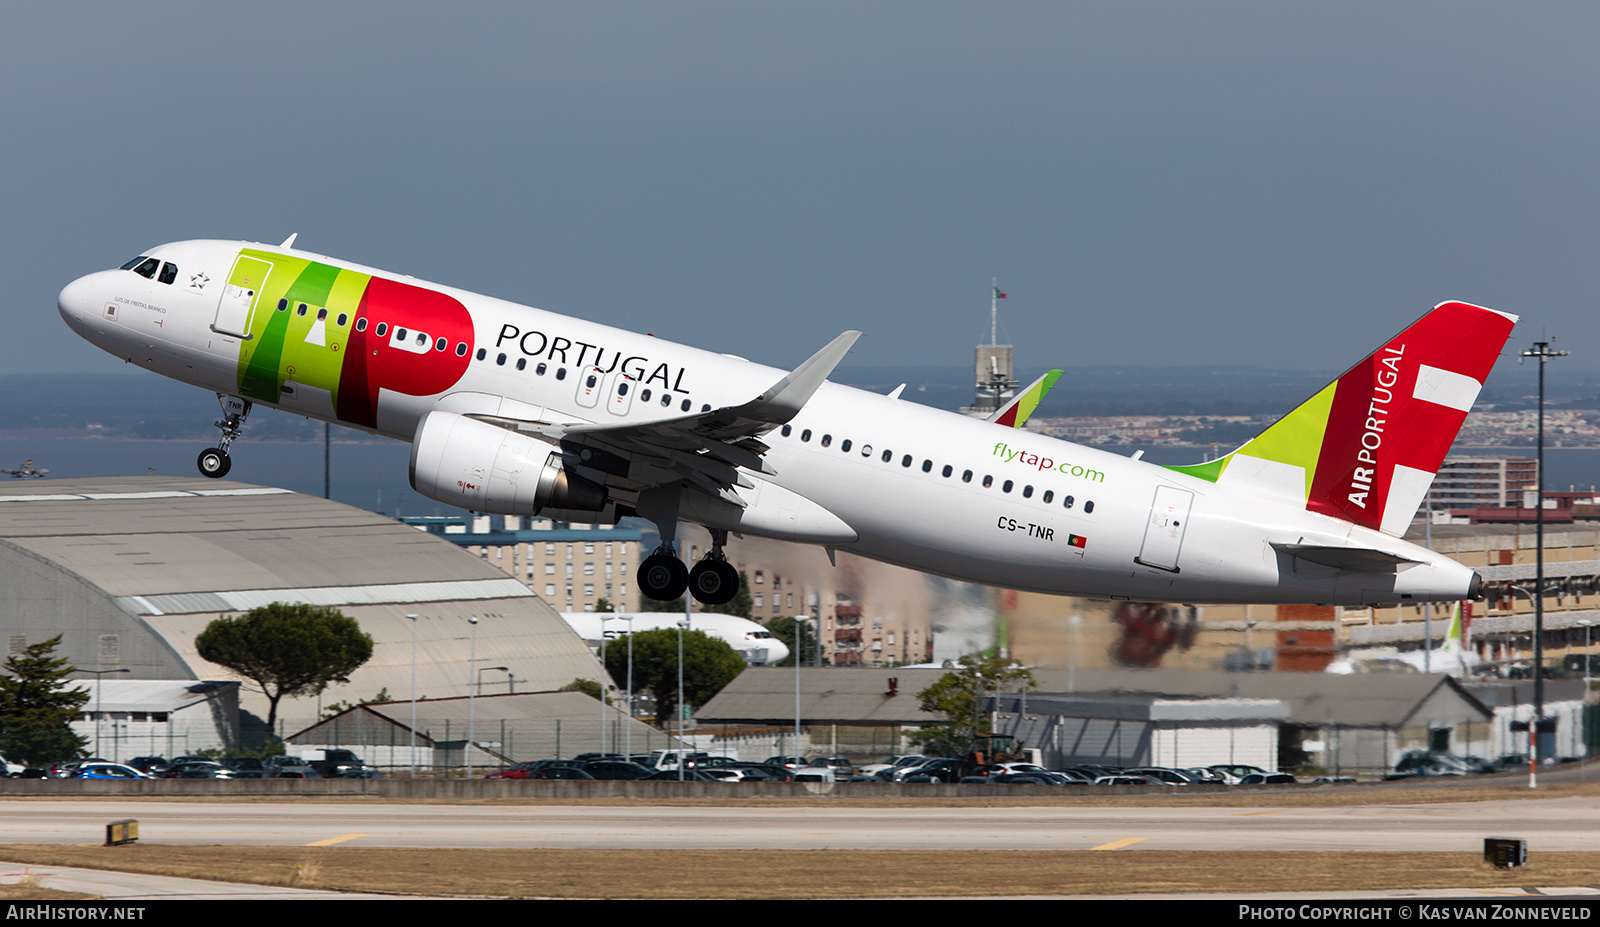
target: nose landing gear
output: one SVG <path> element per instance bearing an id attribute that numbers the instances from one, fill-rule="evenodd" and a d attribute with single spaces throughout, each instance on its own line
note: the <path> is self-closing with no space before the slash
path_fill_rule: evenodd
<path id="1" fill-rule="evenodd" d="M 227 449 L 240 434 L 242 426 L 253 406 L 250 402 L 241 398 L 217 394 L 223 409 L 224 417 L 213 424 L 223 432 L 218 447 L 205 449 L 197 458 L 197 466 L 201 474 L 210 478 L 223 478 L 231 468 L 231 461 Z"/>

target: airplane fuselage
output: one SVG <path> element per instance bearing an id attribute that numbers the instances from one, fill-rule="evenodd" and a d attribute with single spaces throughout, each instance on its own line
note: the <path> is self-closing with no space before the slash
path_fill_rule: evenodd
<path id="1" fill-rule="evenodd" d="M 819 544 L 958 579 L 1035 592 L 1161 601 L 1361 604 L 1465 598 L 1475 589 L 1473 572 L 1447 558 L 1362 526 L 1146 462 L 827 382 L 788 423 L 765 434 L 767 473 L 750 473 L 742 508 L 686 491 L 679 516 L 715 528 Z M 166 244 L 143 254 L 160 265 L 146 277 L 135 268 L 89 274 L 64 288 L 58 307 L 73 331 L 125 361 L 206 390 L 412 442 L 424 417 L 439 409 L 515 422 L 631 425 L 747 403 L 786 371 L 652 337 L 291 249 L 221 240 Z M 1392 572 L 1350 571 L 1287 556 L 1273 544 L 1382 549 L 1408 560 Z M 634 460 L 620 480 L 634 487 L 651 482 L 651 461 Z"/>

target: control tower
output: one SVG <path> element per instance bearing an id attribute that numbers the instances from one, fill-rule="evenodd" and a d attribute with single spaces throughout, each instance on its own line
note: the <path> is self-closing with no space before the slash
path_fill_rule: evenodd
<path id="1" fill-rule="evenodd" d="M 988 418 L 1013 399 L 1019 384 L 1014 377 L 1013 346 L 997 344 L 997 300 L 1006 298 L 1006 294 L 998 289 L 997 282 L 992 282 L 989 344 L 979 344 L 975 349 L 975 397 L 971 406 L 961 408 L 961 413 L 980 418 Z"/>

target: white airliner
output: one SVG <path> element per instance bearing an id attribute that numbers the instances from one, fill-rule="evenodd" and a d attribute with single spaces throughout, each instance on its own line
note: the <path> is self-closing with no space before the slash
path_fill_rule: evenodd
<path id="1" fill-rule="evenodd" d="M 726 602 L 736 591 L 737 575 L 722 553 L 729 532 L 812 543 L 966 581 L 1036 592 L 1174 602 L 1373 604 L 1476 597 L 1482 580 L 1467 566 L 1400 540 L 1515 321 L 1514 316 L 1457 302 L 1442 303 L 1239 450 L 1212 462 L 1173 469 L 904 401 L 824 382 L 860 334 L 846 331 L 791 372 L 297 250 L 279 245 L 193 240 L 153 248 L 116 269 L 86 275 L 62 289 L 58 309 L 73 331 L 125 361 L 217 393 L 223 404 L 222 440 L 198 458 L 202 473 L 221 477 L 229 467 L 228 450 L 254 402 L 412 442 L 411 485 L 424 496 L 468 510 L 606 523 L 628 514 L 654 521 L 664 541 L 636 573 L 645 596 L 674 599 L 688 586 L 701 602 Z M 691 573 L 673 552 L 680 520 L 711 529 L 713 548 Z"/>
<path id="2" fill-rule="evenodd" d="M 733 615 L 697 611 L 690 618 L 690 628 L 727 643 L 750 665 L 759 666 L 773 665 L 788 659 L 789 648 L 756 622 Z M 592 612 L 561 612 L 562 619 L 593 648 L 597 649 L 603 635 L 612 647 L 625 640 L 628 633 L 675 628 L 686 619 L 682 613 L 654 612 L 600 613 Z"/>
<path id="3" fill-rule="evenodd" d="M 1404 651 L 1391 647 L 1370 647 L 1350 650 L 1329 665 L 1324 672 L 1335 674 L 1350 674 L 1366 672 L 1426 672 L 1444 674 L 1456 677 L 1465 677 L 1474 672 L 1483 662 L 1474 650 L 1466 645 L 1464 625 L 1459 604 L 1456 604 L 1445 640 L 1438 649 Z"/>

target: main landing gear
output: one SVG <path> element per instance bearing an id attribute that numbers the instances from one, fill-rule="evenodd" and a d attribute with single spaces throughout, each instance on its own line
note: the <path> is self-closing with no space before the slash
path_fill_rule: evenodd
<path id="1" fill-rule="evenodd" d="M 210 478 L 223 478 L 231 468 L 231 461 L 227 449 L 240 434 L 242 425 L 253 406 L 249 401 L 236 397 L 217 394 L 223 409 L 224 417 L 213 424 L 223 432 L 218 446 L 202 451 L 197 459 L 197 466 L 201 474 Z"/>
<path id="2" fill-rule="evenodd" d="M 739 572 L 727 561 L 723 552 L 727 531 L 712 530 L 713 548 L 691 571 L 687 569 L 670 544 L 663 544 L 642 562 L 637 575 L 638 585 L 643 595 L 654 600 L 665 601 L 677 598 L 687 590 L 702 604 L 715 606 L 728 603 L 737 595 L 739 587 Z"/>

